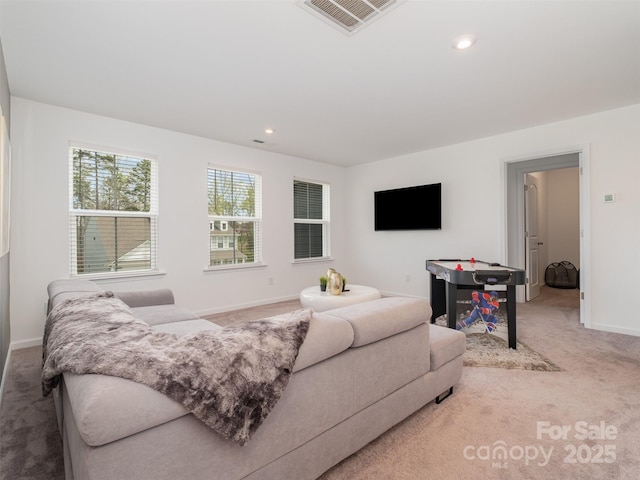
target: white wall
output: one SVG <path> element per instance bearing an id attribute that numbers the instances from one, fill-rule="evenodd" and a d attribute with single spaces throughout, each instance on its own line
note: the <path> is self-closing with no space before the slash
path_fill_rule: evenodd
<path id="1" fill-rule="evenodd" d="M 45 316 L 46 286 L 52 279 L 68 277 L 68 148 L 70 140 L 157 155 L 160 167 L 160 265 L 166 276 L 106 284 L 111 289 L 173 288 L 179 303 L 205 313 L 296 297 L 302 285 L 314 284 L 329 264 L 292 265 L 292 180 L 294 176 L 329 181 L 332 186 L 332 254 L 336 261 L 329 263 L 347 276 L 350 283 L 374 285 L 384 292 L 428 298 L 428 286 L 425 259 L 455 257 L 505 262 L 506 212 L 504 185 L 505 161 L 539 157 L 587 146 L 590 158 L 591 228 L 592 327 L 640 335 L 640 321 L 624 310 L 640 280 L 640 252 L 637 247 L 640 230 L 638 219 L 640 164 L 637 160 L 640 149 L 640 105 L 633 106 L 346 169 L 171 132 L 13 98 L 12 103 L 13 190 L 11 278 L 11 341 L 21 345 L 41 339 Z M 262 171 L 264 177 L 265 268 L 204 275 L 206 251 L 201 237 L 207 235 L 205 174 L 208 161 Z M 374 190 L 436 182 L 443 183 L 443 230 L 416 232 L 373 232 L 373 194 Z M 603 204 L 602 195 L 615 191 L 617 203 Z"/>
<path id="2" fill-rule="evenodd" d="M 357 283 L 365 281 L 385 291 L 424 297 L 429 295 L 425 260 L 435 258 L 469 258 L 506 262 L 506 213 L 504 183 L 505 162 L 546 156 L 588 146 L 590 160 L 591 258 L 592 302 L 591 320 L 593 328 L 640 335 L 640 319 L 627 313 L 629 299 L 635 298 L 635 290 L 640 280 L 640 250 L 638 246 L 640 227 L 638 208 L 640 204 L 640 134 L 640 105 L 628 107 L 528 129 L 354 167 L 348 170 L 350 235 L 348 255 L 351 268 L 357 268 Z M 373 232 L 373 191 L 432 182 L 443 182 L 443 229 L 439 231 L 409 232 Z M 615 191 L 618 200 L 613 204 L 602 204 L 602 195 Z"/>
<path id="3" fill-rule="evenodd" d="M 547 229 L 548 263 L 567 260 L 580 269 L 580 251 L 579 192 L 579 179 L 578 168 L 567 168 L 545 172 L 548 187 L 546 197 L 548 208 Z"/>
<path id="4" fill-rule="evenodd" d="M 68 154 L 69 142 L 74 141 L 153 155 L 159 161 L 159 267 L 167 273 L 163 276 L 104 283 L 104 287 L 112 290 L 173 288 L 177 302 L 201 313 L 209 313 L 296 297 L 302 287 L 315 284 L 330 265 L 343 272 L 346 233 L 345 215 L 341 206 L 345 202 L 343 168 L 92 115 L 16 98 L 12 98 L 13 190 L 11 279 L 11 340 L 18 346 L 36 343 L 42 338 L 45 317 L 46 287 L 51 280 L 69 277 Z M 263 174 L 264 237 L 263 250 L 266 267 L 213 273 L 203 273 L 208 258 L 207 243 L 208 236 L 206 174 L 208 162 L 258 171 Z M 333 263 L 293 264 L 292 185 L 294 176 L 331 183 L 332 221 L 331 236 Z"/>

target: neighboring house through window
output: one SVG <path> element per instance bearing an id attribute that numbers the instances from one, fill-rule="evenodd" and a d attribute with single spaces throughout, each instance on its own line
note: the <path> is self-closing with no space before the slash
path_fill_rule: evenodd
<path id="1" fill-rule="evenodd" d="M 328 257 L 330 255 L 329 248 L 329 184 L 294 179 L 294 259 L 298 260 Z"/>
<path id="2" fill-rule="evenodd" d="M 70 150 L 71 175 L 70 182 L 70 270 L 72 276 L 91 275 L 111 275 L 115 272 L 147 272 L 156 271 L 158 203 L 157 198 L 157 162 L 151 159 L 82 147 L 72 146 Z"/>
<path id="3" fill-rule="evenodd" d="M 249 265 L 261 264 L 262 259 L 261 231 L 262 227 L 261 188 L 261 175 L 254 173 L 230 170 L 209 166 L 208 174 L 209 261 L 209 267 L 214 269 L 222 267 L 242 264 Z"/>

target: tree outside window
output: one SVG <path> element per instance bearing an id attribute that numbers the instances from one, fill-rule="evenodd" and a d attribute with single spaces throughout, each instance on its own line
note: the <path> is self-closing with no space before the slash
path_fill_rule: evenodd
<path id="1" fill-rule="evenodd" d="M 210 228 L 209 233 L 209 268 L 225 265 L 250 264 L 261 263 L 261 176 L 255 173 L 226 170 L 213 167 L 208 168 L 208 211 Z"/>
<path id="2" fill-rule="evenodd" d="M 157 185 L 156 164 L 154 160 L 89 149 L 72 147 L 70 152 L 72 173 L 70 193 L 71 197 L 71 228 L 70 232 L 71 250 L 71 275 L 106 274 L 110 272 L 147 271 L 156 269 L 157 219 Z"/>

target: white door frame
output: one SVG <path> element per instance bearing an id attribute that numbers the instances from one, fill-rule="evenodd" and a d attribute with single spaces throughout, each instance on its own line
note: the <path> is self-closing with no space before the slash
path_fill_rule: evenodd
<path id="1" fill-rule="evenodd" d="M 504 182 L 503 223 L 504 238 L 502 255 L 508 266 L 525 269 L 524 212 L 524 173 L 573 167 L 579 167 L 580 237 L 580 320 L 586 328 L 591 328 L 591 264 L 590 219 L 590 151 L 589 144 L 565 149 L 533 154 L 504 160 L 503 169 Z M 516 294 L 517 302 L 523 302 L 525 298 L 524 286 L 518 286 Z"/>

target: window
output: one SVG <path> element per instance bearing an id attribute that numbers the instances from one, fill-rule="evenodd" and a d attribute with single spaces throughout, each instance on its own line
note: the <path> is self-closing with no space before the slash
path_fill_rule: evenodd
<path id="1" fill-rule="evenodd" d="M 328 235 L 329 223 L 329 185 L 298 180 L 294 180 L 294 256 L 295 260 L 328 257 L 329 255 Z"/>
<path id="2" fill-rule="evenodd" d="M 70 265 L 71 275 L 111 274 L 115 272 L 157 271 L 156 259 L 157 243 L 157 165 L 155 160 L 90 149 L 71 147 L 70 152 L 71 173 L 70 184 Z"/>
<path id="3" fill-rule="evenodd" d="M 208 167 L 208 196 L 209 236 L 209 267 L 214 268 L 231 265 L 248 264 L 255 265 L 261 263 L 262 259 L 261 250 L 261 217 L 262 213 L 261 204 L 261 176 L 257 174 L 237 171 L 232 171 Z"/>

